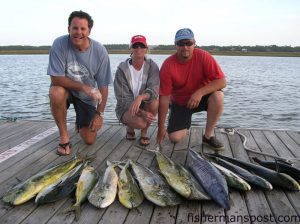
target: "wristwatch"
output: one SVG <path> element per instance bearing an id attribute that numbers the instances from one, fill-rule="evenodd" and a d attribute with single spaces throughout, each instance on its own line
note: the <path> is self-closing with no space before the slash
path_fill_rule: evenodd
<path id="1" fill-rule="evenodd" d="M 102 112 L 96 111 L 96 114 L 102 117 L 104 114 L 104 112 Z"/>

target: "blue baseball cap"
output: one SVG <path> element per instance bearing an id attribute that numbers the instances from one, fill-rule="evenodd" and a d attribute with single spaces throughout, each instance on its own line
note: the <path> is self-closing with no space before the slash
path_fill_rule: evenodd
<path id="1" fill-rule="evenodd" d="M 194 39 L 194 34 L 191 29 L 187 28 L 181 28 L 183 29 L 179 29 L 176 33 L 175 38 L 175 44 L 179 41 L 185 39 L 195 40 Z"/>

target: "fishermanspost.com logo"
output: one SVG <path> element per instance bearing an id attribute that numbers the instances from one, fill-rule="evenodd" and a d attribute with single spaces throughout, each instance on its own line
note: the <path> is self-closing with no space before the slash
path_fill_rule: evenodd
<path id="1" fill-rule="evenodd" d="M 300 216 L 296 215 L 277 215 L 276 218 L 273 214 L 257 215 L 215 215 L 207 214 L 203 211 L 202 213 L 188 213 L 187 215 L 187 219 L 188 223 L 200 223 L 204 222 L 213 223 L 300 223 Z"/>

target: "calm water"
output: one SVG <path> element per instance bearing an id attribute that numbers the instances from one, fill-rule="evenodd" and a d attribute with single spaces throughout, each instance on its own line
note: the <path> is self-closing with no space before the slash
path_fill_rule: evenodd
<path id="1" fill-rule="evenodd" d="M 254 57 L 214 56 L 221 66 L 227 77 L 228 83 L 225 93 L 225 104 L 224 113 L 218 125 L 219 126 L 224 126 L 250 128 L 260 128 L 300 130 L 300 58 L 266 57 Z M 21 119 L 44 120 L 52 120 L 51 112 L 49 107 L 48 92 L 50 80 L 46 73 L 48 61 L 48 55 L 0 55 L 0 119 L 15 118 Z M 114 113 L 115 103 L 116 103 L 113 91 L 112 85 L 105 113 L 105 123 L 118 122 Z M 113 76 L 119 63 L 127 58 L 127 55 L 110 55 Z M 193 116 L 193 125 L 205 125 L 205 113 L 201 113 Z M 151 55 L 150 57 L 160 66 L 167 56 L 163 55 Z M 68 114 L 68 121 L 74 121 L 74 113 L 72 108 Z"/>

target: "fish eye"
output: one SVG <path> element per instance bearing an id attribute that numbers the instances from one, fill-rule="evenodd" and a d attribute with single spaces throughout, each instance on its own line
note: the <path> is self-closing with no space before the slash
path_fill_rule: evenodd
<path id="1" fill-rule="evenodd" d="M 147 184 L 149 185 L 153 185 L 154 183 L 153 179 L 149 177 L 146 179 Z"/>

